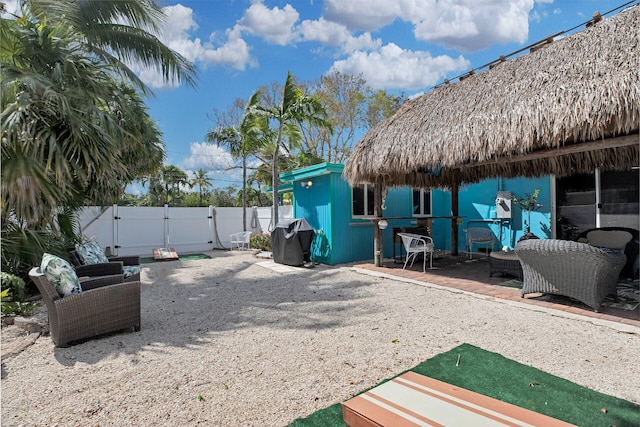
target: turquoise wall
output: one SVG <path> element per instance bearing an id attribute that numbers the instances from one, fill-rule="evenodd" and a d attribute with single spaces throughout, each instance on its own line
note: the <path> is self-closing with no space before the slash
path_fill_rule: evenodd
<path id="1" fill-rule="evenodd" d="M 305 218 L 316 231 L 322 229 L 326 236 L 326 244 L 330 248 L 320 255 L 326 256 L 326 263 L 332 265 L 355 261 L 373 259 L 374 243 L 374 227 L 373 222 L 367 219 L 354 219 L 351 215 L 351 188 L 339 173 L 329 173 L 311 178 L 313 185 L 310 189 L 303 188 L 299 182 L 294 182 L 293 190 L 294 194 L 294 218 Z M 408 216 L 411 212 L 411 190 L 407 188 L 390 189 L 386 199 L 385 217 Z M 389 227 L 383 231 L 383 245 L 385 257 L 391 257 L 393 253 L 392 238 L 392 227 L 405 226 L 411 226 L 416 220 L 406 219 L 404 220 L 389 220 Z M 395 248 L 399 255 L 399 245 Z"/>
<path id="2" fill-rule="evenodd" d="M 369 220 L 351 218 L 351 188 L 338 171 L 322 169 L 323 165 L 313 167 L 296 171 L 291 175 L 294 197 L 294 217 L 305 218 L 315 230 L 323 230 L 327 240 L 322 244 L 323 256 L 327 264 L 333 265 L 341 263 L 373 259 L 374 224 Z M 495 218 L 495 200 L 497 191 L 511 191 L 515 197 L 521 198 L 539 188 L 540 192 L 538 200 L 543 206 L 531 215 L 531 231 L 541 238 L 552 238 L 550 223 L 551 217 L 550 176 L 540 178 L 490 179 L 480 183 L 462 186 L 459 192 L 459 214 L 462 218 L 459 225 L 458 250 L 465 251 L 465 229 L 470 221 L 483 221 Z M 384 258 L 389 258 L 393 256 L 392 228 L 416 225 L 415 218 L 395 218 L 412 216 L 412 189 L 405 187 L 388 189 L 383 217 L 388 218 L 388 228 L 383 231 Z M 436 249 L 449 250 L 451 243 L 451 219 L 435 217 L 451 215 L 451 197 L 448 191 L 432 190 L 433 239 Z M 512 220 L 502 222 L 502 226 L 495 224 L 489 225 L 496 236 L 496 251 L 506 245 L 512 249 L 524 232 L 526 217 L 518 206 L 512 204 Z M 312 187 L 306 189 L 300 185 L 300 181 L 313 181 Z M 395 253 L 399 254 L 401 244 L 396 244 Z M 312 175 L 317 170 L 320 175 Z"/>
<path id="3" fill-rule="evenodd" d="M 514 197 L 521 198 L 525 197 L 525 193 L 533 193 L 536 188 L 540 189 L 538 202 L 543 205 L 539 210 L 532 213 L 531 218 L 531 232 L 542 238 L 551 238 L 551 215 L 550 176 L 538 178 L 491 179 L 475 184 L 466 185 L 461 188 L 459 194 L 459 215 L 463 217 L 459 230 L 459 250 L 465 250 L 465 236 L 464 229 L 470 221 L 495 219 L 495 199 L 498 191 L 511 191 Z M 504 221 L 502 227 L 496 224 L 490 226 L 496 236 L 496 250 L 506 246 L 513 248 L 524 232 L 526 216 L 518 206 L 512 203 L 512 217 L 510 221 Z"/>

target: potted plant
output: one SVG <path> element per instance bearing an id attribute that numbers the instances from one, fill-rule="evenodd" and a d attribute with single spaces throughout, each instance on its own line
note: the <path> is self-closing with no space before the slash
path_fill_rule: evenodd
<path id="1" fill-rule="evenodd" d="M 540 190 L 539 188 L 536 188 L 533 193 L 525 193 L 525 197 L 520 198 L 516 197 L 512 197 L 512 202 L 520 207 L 522 211 L 526 213 L 526 218 L 524 222 L 524 234 L 518 241 L 530 239 L 536 239 L 539 237 L 532 233 L 530 227 L 531 221 L 530 217 L 532 212 L 540 209 L 543 205 L 538 202 L 538 198 Z"/>

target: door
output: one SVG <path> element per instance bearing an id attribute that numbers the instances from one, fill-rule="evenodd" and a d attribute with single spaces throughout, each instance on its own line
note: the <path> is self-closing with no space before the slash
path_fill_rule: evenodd
<path id="1" fill-rule="evenodd" d="M 597 171 L 591 174 L 578 174 L 567 177 L 556 179 L 556 204 L 557 208 L 556 223 L 556 230 L 557 238 L 570 240 L 576 237 L 582 231 L 598 227 L 628 227 L 636 229 L 640 228 L 639 205 L 639 174 L 637 169 L 628 171 L 613 171 L 601 172 Z"/>

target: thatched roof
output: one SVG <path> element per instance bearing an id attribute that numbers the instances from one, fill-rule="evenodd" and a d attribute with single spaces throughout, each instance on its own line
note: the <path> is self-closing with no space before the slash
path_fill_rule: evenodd
<path id="1" fill-rule="evenodd" d="M 351 184 L 382 182 L 385 186 L 451 187 L 454 182 L 476 182 L 489 177 L 539 176 L 549 174 L 560 176 L 592 171 L 597 167 L 608 170 L 638 166 L 640 139 L 638 135 L 640 119 L 640 6 L 635 6 L 572 35 L 545 45 L 545 47 L 470 76 L 458 82 L 441 86 L 427 94 L 407 102 L 395 115 L 371 129 L 356 146 L 345 168 L 344 175 Z M 441 172 L 436 176 L 423 171 L 439 168 Z"/>

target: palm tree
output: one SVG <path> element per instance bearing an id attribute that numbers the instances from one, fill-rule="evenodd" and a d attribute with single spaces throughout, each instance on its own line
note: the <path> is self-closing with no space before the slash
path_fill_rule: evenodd
<path id="1" fill-rule="evenodd" d="M 33 226 L 52 217 L 51 213 L 59 206 L 72 207 L 87 201 L 102 203 L 117 199 L 123 188 L 138 172 L 147 175 L 161 166 L 164 154 L 159 131 L 146 112 L 140 95 L 128 85 L 148 90 L 123 62 L 134 60 L 162 71 L 166 79 L 193 84 L 194 72 L 192 66 L 161 43 L 148 29 L 155 30 L 162 11 L 153 1 L 145 0 L 81 0 L 70 2 L 47 0 L 23 0 L 22 19 L 0 19 L 0 34 L 3 47 L 0 51 L 2 155 L 2 212 L 4 216 L 14 215 L 19 222 Z"/>
<path id="2" fill-rule="evenodd" d="M 288 149 L 284 144 L 284 139 L 287 139 L 289 148 L 297 145 L 301 137 L 299 125 L 305 122 L 331 132 L 331 124 L 326 120 L 327 112 L 317 98 L 305 95 L 295 84 L 292 74 L 289 72 L 284 86 L 282 99 L 279 106 L 265 107 L 258 104 L 251 108 L 251 113 L 277 122 L 277 137 L 273 152 L 272 169 L 272 195 L 273 210 L 272 217 L 273 221 L 272 226 L 276 226 L 279 221 L 279 196 L 278 192 L 279 178 L 278 160 L 281 149 Z"/>
<path id="3" fill-rule="evenodd" d="M 180 185 L 188 185 L 188 181 L 186 173 L 175 165 L 168 165 L 163 169 L 162 174 L 162 180 L 164 184 L 166 200 L 165 198 L 165 204 L 169 204 L 170 201 L 174 201 L 175 199 L 171 197 L 172 192 L 176 194 L 175 198 L 179 198 L 180 194 Z"/>
<path id="4" fill-rule="evenodd" d="M 190 187 L 192 188 L 197 185 L 199 188 L 199 205 L 202 206 L 203 204 L 203 190 L 204 188 L 212 186 L 212 184 L 206 172 L 201 168 L 195 173 L 193 180 L 192 178 L 189 182 Z"/>
<path id="5" fill-rule="evenodd" d="M 260 116 L 256 116 L 253 112 L 260 101 L 261 91 L 254 93 L 245 107 L 244 114 L 237 127 L 232 126 L 224 128 L 217 128 L 207 133 L 206 137 L 209 142 L 216 142 L 218 146 L 223 145 L 227 146 L 232 156 L 236 158 L 241 158 L 242 162 L 242 180 L 243 184 L 241 192 L 242 196 L 243 218 L 243 231 L 247 230 L 246 219 L 246 210 L 247 200 L 246 196 L 247 180 L 247 161 L 248 157 L 257 153 L 266 143 L 270 135 L 270 131 L 267 121 Z"/>
<path id="6" fill-rule="evenodd" d="M 125 62 L 132 61 L 142 64 L 146 68 L 154 68 L 161 72 L 165 81 L 178 83 L 183 82 L 193 86 L 195 82 L 195 70 L 193 65 L 186 59 L 160 42 L 157 37 L 164 14 L 159 4 L 154 0 L 78 0 L 70 1 L 48 0 L 23 0 L 33 16 L 40 20 L 45 20 L 51 25 L 62 24 L 68 27 L 72 33 L 78 36 L 84 50 L 99 58 L 100 62 L 114 68 L 118 74 L 145 92 L 149 90 Z"/>

